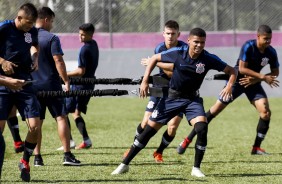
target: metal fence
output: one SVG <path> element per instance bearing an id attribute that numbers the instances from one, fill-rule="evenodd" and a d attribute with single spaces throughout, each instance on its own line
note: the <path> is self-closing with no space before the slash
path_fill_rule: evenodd
<path id="1" fill-rule="evenodd" d="M 17 10 L 22 3 L 29 2 L 34 3 L 37 7 L 42 6 L 48 6 L 53 9 L 56 15 L 53 32 L 60 33 L 76 33 L 79 26 L 85 22 L 90 22 L 94 24 L 98 32 L 114 33 L 119 32 L 157 32 L 162 31 L 164 23 L 169 19 L 173 19 L 179 22 L 182 31 L 188 31 L 194 27 L 201 27 L 208 31 L 254 31 L 261 24 L 267 24 L 271 26 L 273 30 L 282 30 L 282 0 L 191 0 L 101 0 L 12 0 L 0 0 L 0 20 L 11 19 L 15 18 Z"/>

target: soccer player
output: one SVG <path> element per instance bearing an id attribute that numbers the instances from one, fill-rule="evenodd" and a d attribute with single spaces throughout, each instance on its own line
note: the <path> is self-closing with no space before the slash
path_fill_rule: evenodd
<path id="1" fill-rule="evenodd" d="M 26 84 L 24 80 L 14 79 L 9 77 L 1 76 L 0 74 L 0 86 L 5 86 L 10 89 L 16 91 L 22 90 L 23 86 Z M 2 130 L 0 130 L 0 184 L 1 182 L 1 174 L 4 158 L 5 151 L 5 147 L 6 147 L 4 138 L 2 134 Z M 0 127 L 4 127 L 4 125 L 0 125 Z M 3 123 L 2 120 L 1 123 Z"/>
<path id="2" fill-rule="evenodd" d="M 184 42 L 178 40 L 180 34 L 179 29 L 179 25 L 175 20 L 170 20 L 165 23 L 163 34 L 164 42 L 158 44 L 153 54 L 157 54 L 167 50 L 174 47 L 180 47 L 187 44 Z M 168 128 L 164 133 L 160 144 L 156 151 L 152 154 L 156 162 L 159 163 L 163 162 L 163 158 L 162 156 L 164 149 L 168 147 L 168 146 L 173 140 L 175 136 L 178 127 L 183 117 L 183 112 L 171 119 L 168 124 Z M 161 100 L 161 97 L 150 96 L 150 99 L 146 107 L 146 110 L 144 114 L 142 122 L 137 126 L 136 132 L 135 139 L 144 131 L 144 128 L 148 123 L 149 118 L 160 100 Z M 159 72 L 156 76 L 163 78 L 163 80 L 169 81 L 172 74 L 172 72 L 164 69 L 160 68 Z M 141 64 L 147 66 L 149 59 L 144 57 L 141 61 Z M 164 63 L 158 62 L 157 66 L 165 68 Z M 158 87 L 158 84 L 154 84 L 153 87 Z M 125 157 L 129 150 L 124 154 L 124 158 Z"/>
<path id="3" fill-rule="evenodd" d="M 261 85 L 262 80 L 272 87 L 278 87 L 278 82 L 276 78 L 279 74 L 279 64 L 277 54 L 275 49 L 270 45 L 272 37 L 272 31 L 270 27 L 266 25 L 260 25 L 257 31 L 257 35 L 256 39 L 247 41 L 241 48 L 240 54 L 235 67 L 237 67 L 239 71 L 238 77 L 236 82 L 232 89 L 232 94 L 233 98 L 228 101 L 223 101 L 220 97 L 216 102 L 209 110 L 206 114 L 208 121 L 209 122 L 225 109 L 225 107 L 243 93 L 245 93 L 248 99 L 253 106 L 258 110 L 259 114 L 259 119 L 257 128 L 257 132 L 255 140 L 251 153 L 253 155 L 263 155 L 268 154 L 261 147 L 261 143 L 265 137 L 268 130 L 270 121 L 271 113 L 267 96 L 264 90 Z M 182 155 L 196 134 L 194 128 L 189 135 L 183 140 L 177 148 L 177 152 Z M 270 73 L 264 74 L 260 73 L 260 72 L 264 66 L 268 65 L 269 63 L 270 69 Z"/>
<path id="4" fill-rule="evenodd" d="M 140 88 L 140 97 L 146 97 L 148 90 L 148 83 L 149 77 L 157 62 L 166 62 L 171 63 L 172 76 L 170 80 L 168 98 L 164 101 L 160 101 L 150 118 L 149 121 L 144 130 L 135 140 L 128 154 L 121 163 L 112 173 L 112 175 L 125 173 L 129 171 L 129 163 L 146 145 L 152 136 L 153 137 L 160 128 L 181 112 L 184 113 L 189 124 L 194 126 L 197 133 L 197 140 L 195 146 L 195 156 L 194 165 L 192 169 L 191 175 L 198 177 L 205 177 L 200 168 L 201 163 L 204 156 L 207 143 L 207 137 L 208 127 L 203 105 L 203 101 L 201 97 L 199 97 L 198 91 L 202 83 L 207 72 L 212 69 L 225 72 L 225 73 L 230 75 L 229 80 L 225 88 L 221 91 L 220 96 L 225 100 L 231 99 L 231 90 L 236 78 L 236 71 L 216 56 L 207 52 L 204 48 L 206 40 L 206 32 L 200 28 L 195 28 L 191 30 L 187 40 L 188 46 L 176 47 L 152 56 L 145 72 Z"/>
<path id="5" fill-rule="evenodd" d="M 93 35 L 95 31 L 95 27 L 90 23 L 84 23 L 79 28 L 79 36 L 80 42 L 85 44 L 81 47 L 78 59 L 78 66 L 75 70 L 67 72 L 68 77 L 94 78 L 95 78 L 95 72 L 98 66 L 99 54 L 99 50 L 96 41 L 92 39 Z M 79 131 L 83 138 L 83 142 L 76 147 L 76 149 L 84 149 L 92 147 L 92 142 L 89 136 L 87 131 L 85 122 L 81 114 L 82 113 L 86 114 L 87 110 L 87 105 L 91 97 L 78 96 L 74 97 L 67 98 L 67 109 L 69 113 L 72 113 L 73 118 Z M 71 85 L 71 90 L 94 90 L 95 84 L 88 84 L 86 85 Z"/>
<path id="6" fill-rule="evenodd" d="M 1 66 L 0 75 L 9 76 L 13 78 L 21 79 L 27 81 L 32 79 L 31 72 L 37 69 L 38 57 L 38 32 L 34 25 L 35 22 L 38 15 L 35 6 L 29 2 L 20 7 L 15 20 L 7 20 L 0 23 L 0 62 Z M 30 181 L 30 173 L 29 160 L 37 143 L 38 128 L 40 123 L 39 115 L 39 106 L 34 89 L 32 84 L 24 85 L 22 91 L 13 91 L 2 86 L 0 88 L 0 124 L 3 131 L 4 125 L 13 106 L 15 105 L 21 115 L 26 121 L 28 126 L 28 130 L 26 138 L 24 152 L 19 164 L 19 168 L 21 172 L 21 177 L 23 181 Z"/>
<path id="7" fill-rule="evenodd" d="M 52 28 L 53 22 L 55 17 L 55 13 L 48 7 L 43 7 L 38 10 L 38 17 L 36 23 L 36 27 L 38 30 L 38 39 L 40 51 L 39 56 L 39 70 L 32 73 L 33 78 L 36 82 L 34 83 L 34 87 L 39 91 L 62 91 L 62 87 L 60 77 L 61 77 L 65 85 L 66 91 L 69 91 L 70 88 L 69 79 L 67 75 L 66 68 L 63 57 L 63 53 L 60 42 L 59 38 L 55 35 L 49 32 Z M 80 160 L 75 159 L 74 155 L 70 152 L 70 131 L 69 127 L 67 123 L 67 114 L 65 101 L 65 97 L 48 97 L 46 98 L 39 98 L 39 102 L 41 107 L 40 114 L 40 122 L 38 138 L 38 143 L 34 152 L 35 156 L 34 163 L 35 166 L 42 166 L 44 165 L 42 157 L 40 153 L 41 148 L 42 132 L 42 123 L 45 118 L 46 108 L 48 107 L 50 113 L 56 121 L 58 125 L 58 132 L 59 136 L 64 148 L 64 154 L 63 165 L 80 165 Z"/>

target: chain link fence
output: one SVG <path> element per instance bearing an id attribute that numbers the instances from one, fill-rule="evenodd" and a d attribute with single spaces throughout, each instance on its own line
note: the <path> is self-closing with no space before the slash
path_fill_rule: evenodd
<path id="1" fill-rule="evenodd" d="M 169 19 L 173 19 L 179 22 L 182 31 L 188 31 L 194 27 L 200 27 L 208 31 L 254 31 L 261 24 L 267 24 L 271 26 L 273 30 L 282 30 L 282 5 L 281 0 L 190 0 L 101 0 L 10 0 L 0 0 L 0 19 L 2 20 L 15 18 L 17 10 L 22 3 L 29 2 L 34 3 L 37 7 L 44 6 L 48 6 L 53 9 L 56 15 L 53 32 L 60 33 L 77 33 L 77 29 L 83 22 L 90 22 L 94 24 L 98 32 L 114 33 L 119 32 L 157 32 L 162 31 L 164 23 Z"/>

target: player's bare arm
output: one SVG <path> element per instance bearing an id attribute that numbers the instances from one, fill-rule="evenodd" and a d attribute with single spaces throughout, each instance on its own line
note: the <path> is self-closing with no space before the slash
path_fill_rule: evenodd
<path id="1" fill-rule="evenodd" d="M 266 78 L 265 82 L 271 86 L 269 87 L 279 87 L 279 80 L 278 82 L 277 78 L 279 74 L 279 69 L 277 68 L 272 68 L 270 73 L 266 74 Z"/>
<path id="2" fill-rule="evenodd" d="M 247 77 L 240 79 L 240 84 L 244 86 L 245 87 L 247 87 L 261 81 L 264 81 L 272 87 L 278 87 L 279 85 L 279 80 L 278 82 L 277 77 L 279 74 L 279 69 L 277 68 L 271 69 L 271 72 L 267 74 L 264 74 L 258 73 L 248 68 L 248 63 L 240 60 L 239 67 L 239 72 Z"/>
<path id="3" fill-rule="evenodd" d="M 10 75 L 14 73 L 13 67 L 17 67 L 19 66 L 11 62 L 4 59 L 5 58 L 0 57 L 0 62 L 2 70 L 4 71 L 6 75 Z"/>
<path id="4" fill-rule="evenodd" d="M 146 68 L 143 78 L 142 82 L 140 86 L 140 97 L 142 98 L 147 97 L 147 93 L 149 88 L 149 77 L 151 73 L 155 67 L 157 63 L 161 61 L 161 54 L 156 54 L 151 57 L 149 62 Z"/>
<path id="5" fill-rule="evenodd" d="M 32 62 L 32 66 L 31 70 L 33 71 L 38 70 L 38 62 L 39 50 L 39 46 L 32 46 L 30 50 L 31 54 Z"/>
<path id="6" fill-rule="evenodd" d="M 223 100 L 224 101 L 229 101 L 227 100 L 232 99 L 232 87 L 236 80 L 237 76 L 237 70 L 236 70 L 232 67 L 228 65 L 227 65 L 223 71 L 224 73 L 229 75 L 229 79 L 226 85 L 222 91 L 220 92 L 220 96 Z"/>
<path id="7" fill-rule="evenodd" d="M 164 73 L 169 77 L 171 77 L 173 73 L 173 69 L 174 65 L 175 64 L 171 63 L 157 62 L 156 66 L 162 69 L 163 69 Z M 149 57 L 147 58 L 142 58 L 141 61 L 141 65 L 146 66 L 148 65 L 150 57 L 149 59 Z"/>
<path id="8" fill-rule="evenodd" d="M 65 86 L 65 88 L 64 86 L 65 91 L 69 91 L 70 89 L 70 85 L 68 75 L 67 75 L 65 63 L 62 55 L 54 55 L 53 58 L 55 62 L 56 68 L 60 76 L 64 82 Z"/>
<path id="9" fill-rule="evenodd" d="M 26 80 L 21 80 L 8 77 L 4 76 L 1 76 L 0 74 L 0 85 L 6 86 L 7 87 L 12 90 L 19 91 L 17 90 L 22 90 L 22 87 L 26 84 L 25 81 Z"/>
<path id="10" fill-rule="evenodd" d="M 70 77 L 82 77 L 85 73 L 85 68 L 83 67 L 79 67 L 75 69 L 75 70 L 67 72 L 67 75 Z"/>

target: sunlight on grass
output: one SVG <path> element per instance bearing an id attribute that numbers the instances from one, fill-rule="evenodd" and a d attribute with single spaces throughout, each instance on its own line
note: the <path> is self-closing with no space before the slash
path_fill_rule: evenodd
<path id="1" fill-rule="evenodd" d="M 118 176 L 109 175 L 118 165 L 124 152 L 131 146 L 137 125 L 142 119 L 147 100 L 132 98 L 112 97 L 114 98 L 92 98 L 89 106 L 88 113 L 85 119 L 88 131 L 93 143 L 93 148 L 85 150 L 72 150 L 78 159 L 82 161 L 83 165 L 79 167 L 66 167 L 62 166 L 63 153 L 55 150 L 61 146 L 58 136 L 56 123 L 48 114 L 43 126 L 43 132 L 42 155 L 46 166 L 38 167 L 33 166 L 33 156 L 31 160 L 31 182 L 38 183 L 116 183 L 235 183 L 280 183 L 282 176 L 281 144 L 282 138 L 281 134 L 282 126 L 281 106 L 282 98 L 270 98 L 270 104 L 272 112 L 272 117 L 269 131 L 262 145 L 272 155 L 266 156 L 254 156 L 250 154 L 255 135 L 258 118 L 258 114 L 244 97 L 238 99 L 232 104 L 210 124 L 209 129 L 207 150 L 203 161 L 202 168 L 207 177 L 203 179 L 193 178 L 190 174 L 194 158 L 194 140 L 183 156 L 176 153 L 176 147 L 191 130 L 186 120 L 182 121 L 174 140 L 164 152 L 164 164 L 156 164 L 153 159 L 152 154 L 159 144 L 166 127 L 162 128 L 150 141 L 145 149 L 136 156 L 131 163 L 129 173 Z M 12 137 L 7 126 L 4 133 L 7 147 L 2 175 L 2 183 L 16 183 L 21 182 L 17 165 L 22 154 L 14 154 Z M 82 139 L 72 119 L 71 124 L 73 137 L 78 145 Z M 216 98 L 204 98 L 206 111 L 215 102 Z M 20 128 L 22 139 L 26 134 L 26 126 L 24 122 L 20 122 Z"/>

